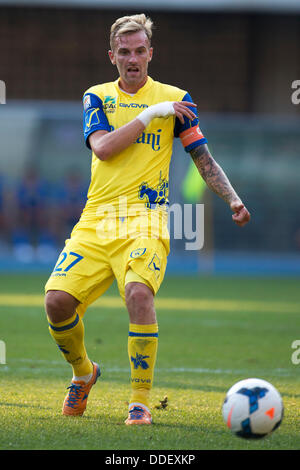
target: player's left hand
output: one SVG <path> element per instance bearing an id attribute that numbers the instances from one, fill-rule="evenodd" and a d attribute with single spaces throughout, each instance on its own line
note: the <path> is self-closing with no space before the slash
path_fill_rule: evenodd
<path id="1" fill-rule="evenodd" d="M 249 212 L 242 202 L 240 201 L 234 201 L 230 206 L 231 210 L 235 213 L 232 216 L 233 221 L 239 226 L 241 227 L 248 223 L 249 222 L 251 217 Z"/>
<path id="2" fill-rule="evenodd" d="M 185 101 L 182 101 L 178 102 L 173 102 L 173 106 L 175 113 L 176 117 L 178 117 L 181 123 L 184 124 L 184 116 L 185 116 L 192 121 L 197 117 L 195 113 L 190 109 L 188 108 L 193 107 L 197 108 L 195 107 L 198 106 L 194 103 L 189 102 Z"/>

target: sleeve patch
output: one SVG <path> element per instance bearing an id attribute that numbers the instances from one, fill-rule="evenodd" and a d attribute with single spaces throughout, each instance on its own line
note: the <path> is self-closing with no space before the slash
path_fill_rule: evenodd
<path id="1" fill-rule="evenodd" d="M 93 127 L 94 126 L 100 124 L 99 111 L 100 111 L 99 108 L 91 108 L 86 112 L 85 117 L 85 126 L 87 130 L 87 131 Z"/>
<path id="2" fill-rule="evenodd" d="M 83 101 L 83 105 L 85 112 L 91 105 L 91 99 L 90 95 L 85 95 Z"/>
<path id="3" fill-rule="evenodd" d="M 110 133 L 111 127 L 108 120 L 106 115 L 103 109 L 103 104 L 101 98 L 97 95 L 89 92 L 84 95 L 83 100 L 83 125 L 84 137 L 86 145 L 90 150 L 89 138 L 90 134 L 98 130 L 105 130 Z"/>

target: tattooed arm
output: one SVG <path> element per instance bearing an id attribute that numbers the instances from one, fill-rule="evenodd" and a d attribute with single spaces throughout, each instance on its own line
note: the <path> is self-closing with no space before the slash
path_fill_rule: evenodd
<path id="1" fill-rule="evenodd" d="M 250 214 L 235 191 L 223 170 L 211 155 L 206 144 L 203 144 L 190 151 L 190 154 L 199 172 L 205 181 L 208 187 L 226 202 L 234 213 L 232 218 L 237 225 L 242 226 L 246 224 L 250 219 Z"/>

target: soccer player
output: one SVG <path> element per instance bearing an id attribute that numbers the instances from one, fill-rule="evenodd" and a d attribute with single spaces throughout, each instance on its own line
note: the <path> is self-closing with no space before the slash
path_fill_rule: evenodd
<path id="1" fill-rule="evenodd" d="M 63 405 L 63 415 L 82 415 L 86 408 L 88 395 L 100 374 L 100 366 L 90 359 L 85 348 L 83 317 L 86 308 L 96 299 L 104 293 L 115 279 L 129 314 L 128 354 L 131 371 L 132 389 L 126 425 L 152 424 L 149 396 L 152 385 L 158 342 L 158 328 L 154 299 L 164 277 L 169 249 L 169 236 L 167 228 L 168 178 L 173 138 L 179 137 L 186 151 L 190 153 L 206 184 L 228 204 L 233 213 L 233 221 L 242 227 L 251 218 L 248 211 L 232 187 L 228 179 L 209 151 L 199 126 L 196 107 L 187 91 L 153 80 L 148 74 L 148 66 L 153 54 L 151 45 L 152 21 L 144 14 L 121 17 L 111 27 L 109 59 L 117 68 L 120 78 L 111 82 L 93 86 L 86 91 L 83 97 L 84 119 L 84 136 L 87 147 L 92 150 L 91 178 L 86 205 L 78 223 L 74 228 L 45 287 L 46 293 L 45 303 L 50 332 L 63 355 L 72 367 L 73 377 Z"/>

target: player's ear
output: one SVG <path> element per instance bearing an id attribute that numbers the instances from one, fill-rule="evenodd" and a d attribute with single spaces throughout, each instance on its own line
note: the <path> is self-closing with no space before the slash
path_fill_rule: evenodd
<path id="1" fill-rule="evenodd" d="M 114 54 L 112 50 L 109 50 L 108 53 L 110 59 L 112 64 L 114 65 L 116 64 Z"/>
<path id="2" fill-rule="evenodd" d="M 148 61 L 149 63 L 152 59 L 153 53 L 153 47 L 150 47 L 149 50 L 149 59 Z"/>

